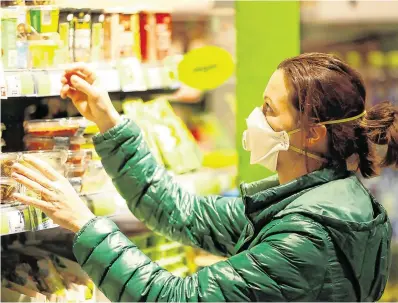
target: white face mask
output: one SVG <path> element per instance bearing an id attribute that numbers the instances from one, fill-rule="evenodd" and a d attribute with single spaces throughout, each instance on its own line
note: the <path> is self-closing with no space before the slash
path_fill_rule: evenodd
<path id="1" fill-rule="evenodd" d="M 256 107 L 246 120 L 247 125 L 247 129 L 243 134 L 242 142 L 244 150 L 251 151 L 250 164 L 260 164 L 272 171 L 276 171 L 277 165 L 278 155 L 280 151 L 284 151 L 291 150 L 322 162 L 327 162 L 327 159 L 321 157 L 311 153 L 302 150 L 296 147 L 290 145 L 289 135 L 291 135 L 300 131 L 300 129 L 293 130 L 288 132 L 284 131 L 277 132 L 272 129 L 261 109 L 262 108 Z M 319 125 L 332 124 L 348 122 L 359 118 L 366 114 L 366 111 L 355 117 L 338 120 L 323 122 L 316 124 Z"/>

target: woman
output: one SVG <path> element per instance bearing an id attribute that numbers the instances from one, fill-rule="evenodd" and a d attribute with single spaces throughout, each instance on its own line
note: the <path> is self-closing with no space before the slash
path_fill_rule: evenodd
<path id="1" fill-rule="evenodd" d="M 254 110 L 247 120 L 248 127 L 244 137 L 244 144 L 251 153 L 251 161 L 277 171 L 279 175 L 254 183 L 241 185 L 242 197 L 234 199 L 215 196 L 198 196 L 187 193 L 155 161 L 144 142 L 139 129 L 133 121 L 122 120 L 113 107 L 107 93 L 95 85 L 95 74 L 82 64 L 65 71 L 81 74 L 71 77 L 72 88 L 63 77 L 62 97 L 70 97 L 83 116 L 97 123 L 102 133 L 95 138 L 96 150 L 102 158 L 103 165 L 132 212 L 150 228 L 174 240 L 206 250 L 229 258 L 184 279 L 174 276 L 153 262 L 122 234 L 114 223 L 106 218 L 96 218 L 83 203 L 66 180 L 46 165 L 30 157 L 25 159 L 42 172 L 44 177 L 21 165 L 15 165 L 14 178 L 21 183 L 43 193 L 43 199 L 39 200 L 16 194 L 15 199 L 40 208 L 62 226 L 76 232 L 73 250 L 78 262 L 111 301 L 372 301 L 380 299 L 386 284 L 390 263 L 391 226 L 384 208 L 371 196 L 353 173 L 347 170 L 346 161 L 356 159 L 356 168 L 365 178 L 376 175 L 379 166 L 398 165 L 398 111 L 389 103 L 383 103 L 365 111 L 365 88 L 359 74 L 337 58 L 324 54 L 313 53 L 299 56 L 282 62 L 271 78 L 265 90 L 263 106 Z M 380 163 L 374 154 L 374 144 L 387 146 L 386 156 Z"/>

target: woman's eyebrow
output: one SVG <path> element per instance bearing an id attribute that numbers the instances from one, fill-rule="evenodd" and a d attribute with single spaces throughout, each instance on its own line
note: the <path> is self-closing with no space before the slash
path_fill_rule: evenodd
<path id="1" fill-rule="evenodd" d="M 270 104 L 269 104 L 274 110 L 275 108 L 275 106 L 271 98 L 266 95 L 263 95 L 263 100 L 266 101 L 268 100 Z"/>

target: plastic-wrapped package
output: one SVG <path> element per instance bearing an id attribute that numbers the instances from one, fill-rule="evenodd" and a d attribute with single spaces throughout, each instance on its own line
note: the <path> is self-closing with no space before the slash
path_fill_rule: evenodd
<path id="1" fill-rule="evenodd" d="M 160 98 L 144 104 L 145 106 L 145 111 L 142 115 L 151 117 L 152 126 L 151 129 L 155 136 L 157 144 L 162 155 L 166 167 L 178 174 L 184 173 L 198 169 L 202 166 L 203 157 L 198 145 L 193 136 L 184 123 L 174 112 L 169 102 L 165 99 Z"/>
<path id="2" fill-rule="evenodd" d="M 123 103 L 123 110 L 126 116 L 132 120 L 141 128 L 144 139 L 148 146 L 152 154 L 160 165 L 164 165 L 161 153 L 158 146 L 156 142 L 156 137 L 155 137 L 152 129 L 153 123 L 153 118 L 150 116 L 145 116 L 145 103 L 142 102 L 142 100 L 131 100 Z"/>
<path id="3" fill-rule="evenodd" d="M 69 137 L 78 136 L 82 134 L 86 128 L 87 120 L 83 118 L 77 117 L 79 118 L 64 118 L 60 119 L 40 120 L 35 120 L 25 121 L 24 124 L 25 133 L 33 136 L 46 137 Z"/>

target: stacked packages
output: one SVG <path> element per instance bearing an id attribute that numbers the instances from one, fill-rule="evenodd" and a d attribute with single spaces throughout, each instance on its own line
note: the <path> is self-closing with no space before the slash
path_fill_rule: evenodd
<path id="1" fill-rule="evenodd" d="M 22 248 L 3 252 L 1 258 L 2 267 L 1 272 L 2 279 L 1 284 L 1 302 L 85 302 L 94 301 L 94 285 L 78 264 L 70 260 L 32 246 L 27 246 Z"/>

